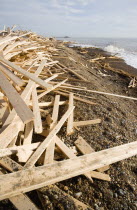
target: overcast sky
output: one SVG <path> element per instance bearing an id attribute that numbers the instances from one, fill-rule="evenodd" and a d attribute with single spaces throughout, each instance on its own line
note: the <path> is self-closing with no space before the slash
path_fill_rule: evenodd
<path id="1" fill-rule="evenodd" d="M 0 31 L 3 27 L 3 25 L 10 26 L 17 24 L 22 29 L 29 29 L 43 35 L 52 36 L 64 36 L 66 35 L 76 37 L 133 37 L 137 38 L 137 0 L 0 0 Z"/>

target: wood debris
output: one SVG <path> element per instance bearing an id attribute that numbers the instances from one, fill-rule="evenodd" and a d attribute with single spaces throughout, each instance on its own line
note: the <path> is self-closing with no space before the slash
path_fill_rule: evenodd
<path id="1" fill-rule="evenodd" d="M 123 160 L 137 154 L 137 142 L 129 143 L 97 152 L 80 136 L 75 143 L 77 150 L 81 152 L 82 156 L 77 156 L 74 152 L 63 140 L 58 133 L 66 126 L 66 133 L 64 137 L 69 135 L 71 137 L 75 130 L 88 125 L 101 126 L 102 119 L 89 118 L 89 120 L 75 121 L 75 105 L 78 100 L 85 105 L 89 104 L 93 106 L 98 106 L 97 102 L 91 101 L 90 97 L 87 99 L 84 98 L 84 93 L 88 92 L 120 97 L 128 99 L 137 100 L 136 98 L 132 97 L 123 96 L 90 90 L 84 87 L 72 85 L 70 81 L 79 82 L 89 82 L 81 74 L 72 69 L 65 66 L 58 61 L 51 58 L 57 57 L 58 50 L 54 45 L 54 41 L 37 35 L 31 32 L 15 31 L 12 28 L 7 31 L 1 31 L 0 48 L 1 52 L 0 57 L 0 124 L 1 128 L 0 133 L 0 164 L 3 170 L 0 176 L 0 183 L 2 183 L 0 190 L 0 200 L 9 199 L 17 209 L 38 209 L 25 193 L 34 190 L 38 190 L 40 197 L 41 188 L 82 174 L 92 183 L 94 178 L 108 181 L 112 180 L 106 172 L 113 163 Z M 87 206 L 69 195 L 65 195 L 74 201 L 75 205 L 81 205 L 85 210 Z M 82 91 L 83 95 L 76 96 L 71 90 Z M 59 162 L 55 157 L 56 152 L 64 157 Z M 92 63 L 105 59 L 105 57 L 91 59 Z M 39 142 L 33 139 L 37 133 L 40 137 Z M 129 85 L 130 87 L 135 85 L 136 80 L 134 78 Z M 61 96 L 68 99 L 61 101 Z M 80 53 L 87 53 L 85 50 Z M 41 164 L 38 163 L 41 159 Z"/>

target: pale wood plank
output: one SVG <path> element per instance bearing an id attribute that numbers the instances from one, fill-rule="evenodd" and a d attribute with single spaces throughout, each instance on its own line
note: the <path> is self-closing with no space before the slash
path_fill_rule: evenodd
<path id="1" fill-rule="evenodd" d="M 41 116 L 38 103 L 37 91 L 36 90 L 36 84 L 32 91 L 32 101 L 33 107 L 34 121 L 34 131 L 37 133 L 42 133 L 43 129 L 42 127 L 42 123 Z"/>
<path id="2" fill-rule="evenodd" d="M 10 201 L 17 209 L 22 210 L 31 210 L 29 209 L 34 210 L 38 210 L 38 209 L 28 197 L 24 194 L 19 194 L 21 195 L 14 196 L 8 199 L 10 200 Z M 1 170 L 0 172 L 0 176 L 2 174 Z"/>
<path id="3" fill-rule="evenodd" d="M 3 124 L 4 124 L 6 120 L 9 115 L 10 114 L 8 105 L 7 104 L 1 108 L 0 109 L 0 119 L 2 123 Z"/>
<path id="4" fill-rule="evenodd" d="M 73 123 L 74 113 L 72 112 L 68 119 L 67 126 L 67 135 L 70 135 L 74 132 L 73 127 Z M 73 93 L 70 93 L 69 98 L 69 108 L 73 107 Z"/>
<path id="5" fill-rule="evenodd" d="M 9 82 L 2 72 L 0 70 L 0 86 L 5 93 L 13 107 L 16 111 L 18 115 L 24 124 L 25 123 L 26 123 L 33 120 L 33 116 L 34 117 L 32 112 L 31 111 L 25 103 L 18 93 Z"/>
<path id="6" fill-rule="evenodd" d="M 95 105 L 97 104 L 93 102 L 86 99 L 81 98 L 76 96 L 73 96 L 74 99 L 91 105 Z M 69 97 L 69 94 L 59 91 L 54 91 L 57 93 L 64 96 Z"/>
<path id="7" fill-rule="evenodd" d="M 89 154 L 95 152 L 95 151 L 84 139 L 80 136 L 78 136 L 78 138 L 74 143 L 75 145 L 81 153 L 85 155 L 85 154 Z M 109 168 L 109 166 L 104 166 L 106 167 L 103 167 L 99 169 L 97 170 L 101 172 L 108 170 Z"/>
<path id="8" fill-rule="evenodd" d="M 25 145 L 17 146 L 15 146 L 3 149 L 0 149 L 0 157 L 8 156 L 13 154 L 17 154 L 19 151 L 20 150 L 33 150 L 37 148 L 40 144 L 40 142 L 36 143 L 30 144 Z"/>
<path id="9" fill-rule="evenodd" d="M 34 82 L 30 80 L 27 85 L 23 91 L 21 95 L 22 99 L 27 103 L 27 102 L 29 103 L 30 98 L 32 91 L 32 90 L 35 85 L 35 84 Z M 4 126 L 6 126 L 10 124 L 14 119 L 16 117 L 16 113 L 14 109 L 13 109 L 10 114 L 5 123 L 4 122 Z M 43 60 L 36 71 L 35 71 L 34 75 L 36 76 L 40 76 L 39 75 L 41 72 L 46 62 L 47 61 Z"/>
<path id="10" fill-rule="evenodd" d="M 33 167 L 33 166 L 39 158 L 44 151 L 49 145 L 54 137 L 55 137 L 57 133 L 60 129 L 69 116 L 72 112 L 74 108 L 74 107 L 72 108 L 67 110 L 67 112 L 66 112 L 58 123 L 49 134 L 47 137 L 41 144 L 33 154 L 30 159 L 29 159 L 25 165 L 25 168 Z"/>
<path id="11" fill-rule="evenodd" d="M 0 61 L 12 68 L 13 70 L 17 71 L 17 72 L 22 74 L 29 79 L 30 79 L 38 84 L 45 89 L 51 89 L 52 87 L 52 85 L 46 83 L 46 82 L 35 76 L 36 75 L 26 71 L 13 63 L 9 61 L 8 61 L 1 56 L 0 57 Z"/>
<path id="12" fill-rule="evenodd" d="M 39 95 L 38 94 L 38 99 L 42 98 L 43 96 L 54 90 L 63 84 L 68 80 L 66 79 L 64 80 L 51 88 L 51 89 L 44 92 Z"/>
<path id="13" fill-rule="evenodd" d="M 4 131 L 2 128 L 2 132 L 0 134 L 0 148 L 3 149 L 1 148 L 6 148 L 10 143 L 18 134 L 18 133 L 21 129 L 23 125 L 22 120 L 21 122 L 20 118 L 16 117 L 15 120 L 15 122 L 11 124 L 7 127 L 6 128 Z"/>
<path id="14" fill-rule="evenodd" d="M 86 79 L 81 75 L 79 74 L 75 71 L 67 67 L 62 64 L 59 64 L 65 68 L 65 70 L 67 70 L 72 73 L 77 77 L 80 79 L 85 80 L 83 81 L 87 81 L 87 79 Z"/>
<path id="15" fill-rule="evenodd" d="M 0 183 L 4 183 L 4 185 L 1 185 L 0 192 L 0 200 L 8 198 L 15 195 L 33 190 L 47 185 L 53 184 L 60 181 L 82 174 L 89 171 L 95 170 L 104 166 L 107 165 L 120 161 L 133 156 L 137 154 L 137 141 L 134 142 L 115 147 L 101 151 L 85 155 L 71 159 L 65 160 L 58 163 L 54 163 L 49 165 L 44 166 L 36 167 L 29 169 L 23 170 L 9 174 L 3 175 L 0 176 Z M 22 180 L 22 182 L 19 181 Z"/>
<path id="16" fill-rule="evenodd" d="M 6 48 L 3 52 L 3 55 L 5 55 L 10 52 L 16 47 L 20 45 L 28 44 L 28 42 L 24 41 L 18 41 L 13 43 L 7 47 Z"/>
<path id="17" fill-rule="evenodd" d="M 27 144 L 31 144 L 33 132 L 33 124 L 34 124 L 32 120 L 31 122 L 27 123 L 25 127 L 24 138 L 23 145 Z"/>
<path id="18" fill-rule="evenodd" d="M 95 151 L 84 139 L 80 136 L 78 136 L 78 138 L 74 143 L 75 145 L 82 154 L 89 154 L 95 152 Z"/>
<path id="19" fill-rule="evenodd" d="M 73 125 L 74 127 L 77 126 L 75 127 L 79 126 L 83 126 L 90 125 L 97 124 L 101 123 L 101 119 L 94 119 L 96 120 L 91 120 L 83 121 L 73 122 Z"/>
<path id="20" fill-rule="evenodd" d="M 35 205 L 29 198 L 29 196 L 28 198 L 25 194 L 22 194 L 12 197 L 9 199 L 17 209 L 22 210 L 38 210 L 38 209 Z"/>
<path id="21" fill-rule="evenodd" d="M 56 136 L 55 141 L 55 143 L 57 146 L 62 152 L 65 156 L 71 159 L 72 158 L 73 158 L 77 157 L 72 150 L 67 147 L 58 137 L 59 136 Z M 92 183 L 93 181 L 89 172 L 88 172 L 84 174 L 86 178 L 87 177 Z"/>
<path id="22" fill-rule="evenodd" d="M 27 35 L 31 33 L 32 32 L 28 32 L 19 36 L 11 36 L 13 37 L 10 36 L 6 37 L 1 40 L 0 41 L 0 45 L 4 43 L 5 43 L 15 40 L 19 38 Z"/>
<path id="23" fill-rule="evenodd" d="M 53 106 L 54 105 L 54 101 L 52 102 L 53 101 L 49 102 L 42 102 L 38 103 L 39 107 L 44 107 Z M 64 105 L 68 104 L 68 101 L 59 101 L 59 105 Z M 32 102 L 30 102 L 29 105 L 32 106 Z"/>
<path id="24" fill-rule="evenodd" d="M 0 69 L 3 73 L 7 75 L 8 77 L 9 78 L 16 84 L 19 86 L 23 86 L 25 83 L 11 71 L 5 66 L 1 63 L 0 64 Z"/>
<path id="25" fill-rule="evenodd" d="M 29 197 L 26 196 L 28 195 L 22 194 L 18 195 L 17 195 L 10 198 L 9 199 L 17 209 L 22 210 L 38 210 L 38 209 L 35 205 L 29 198 Z M 15 172 L 17 168 L 15 168 L 15 166 L 21 169 L 22 167 L 14 161 L 9 158 L 0 158 L 0 164 L 5 168 L 10 171 L 11 171 L 15 170 Z M 8 163 L 10 163 L 9 167 L 8 164 Z M 1 170 L 0 173 L 1 174 L 2 174 Z"/>
<path id="26" fill-rule="evenodd" d="M 52 122 L 50 126 L 50 130 L 52 130 L 55 126 L 57 123 L 58 117 L 59 109 L 60 95 L 56 95 L 55 98 L 53 109 L 52 118 Z"/>
<path id="27" fill-rule="evenodd" d="M 111 179 L 109 175 L 107 174 L 106 174 L 99 172 L 95 171 L 92 171 L 88 173 L 92 176 L 91 177 L 98 179 L 100 179 L 106 181 L 111 181 Z"/>
<path id="28" fill-rule="evenodd" d="M 55 143 L 55 137 L 54 137 L 48 147 L 47 147 L 44 159 L 44 165 L 53 163 L 54 159 L 54 155 Z"/>

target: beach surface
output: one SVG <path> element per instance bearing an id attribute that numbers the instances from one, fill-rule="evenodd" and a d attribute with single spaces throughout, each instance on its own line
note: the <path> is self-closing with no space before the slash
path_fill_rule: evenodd
<path id="1" fill-rule="evenodd" d="M 87 178 L 81 175 L 58 183 L 56 184 L 57 188 L 53 185 L 49 187 L 45 187 L 45 190 L 39 191 L 39 194 L 35 191 L 26 194 L 42 209 L 43 208 L 38 200 L 41 199 L 44 203 L 44 209 L 50 209 L 69 210 L 82 209 L 81 207 L 76 207 L 74 203 L 63 193 L 66 193 L 87 205 L 89 208 L 82 208 L 84 209 L 107 210 L 120 210 L 137 209 L 137 156 L 128 159 L 111 165 L 109 170 L 104 173 L 111 175 L 111 182 L 95 179 L 94 178 L 92 184 Z M 137 100 L 128 99 L 112 96 L 94 93 L 86 92 L 82 90 L 71 90 L 75 93 L 85 99 L 87 99 L 97 104 L 90 105 L 79 101 L 75 101 L 75 110 L 74 121 L 80 121 L 100 118 L 103 122 L 98 125 L 92 125 L 84 126 L 77 130 L 71 136 L 67 136 L 64 138 L 66 131 L 64 127 L 59 133 L 59 137 L 63 139 L 67 146 L 72 147 L 77 139 L 78 135 L 82 136 L 95 151 L 98 151 L 131 142 L 136 141 L 137 137 Z M 73 70 L 83 76 L 87 81 L 81 81 L 73 75 L 73 80 L 71 75 L 70 83 L 79 87 L 85 87 L 89 90 L 93 90 L 137 98 L 137 88 L 136 84 L 137 74 L 137 69 L 134 68 L 126 64 L 122 59 L 112 56 L 108 53 L 98 48 L 84 48 L 78 47 L 70 48 L 68 43 L 65 44 L 61 41 L 53 40 L 54 44 L 58 50 L 51 59 L 60 61 L 65 66 Z M 6 200 L 1 201 L 0 209 L 16 209 Z M 66 96 L 61 96 L 61 100 L 66 100 Z M 67 71 L 65 76 L 69 77 L 69 73 Z M 59 113 L 64 112 L 62 107 Z M 134 83 L 130 82 L 134 79 Z"/>

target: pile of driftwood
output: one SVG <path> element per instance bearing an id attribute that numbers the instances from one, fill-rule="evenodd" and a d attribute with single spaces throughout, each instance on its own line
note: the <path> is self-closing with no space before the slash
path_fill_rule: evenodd
<path id="1" fill-rule="evenodd" d="M 86 104 L 96 105 L 89 99 L 85 99 L 83 95 L 77 95 L 68 90 L 80 90 L 102 94 L 110 94 L 96 91 L 88 90 L 84 87 L 75 86 L 68 83 L 71 81 L 88 82 L 84 77 L 75 71 L 66 67 L 58 61 L 53 61 L 52 56 L 57 54 L 57 50 L 55 46 L 55 40 L 41 37 L 31 32 L 15 31 L 13 29 L 4 29 L 0 34 L 0 111 L 0 162 L 1 170 L 0 181 L 1 185 L 0 190 L 0 200 L 9 199 L 15 205 L 17 209 L 38 209 L 34 204 L 24 193 L 44 187 L 82 174 L 88 178 L 92 183 L 94 178 L 110 181 L 110 176 L 104 172 L 109 169 L 109 165 L 116 162 L 137 154 L 137 142 L 130 143 L 97 152 L 80 136 L 74 143 L 73 148 L 67 146 L 58 134 L 62 127 L 66 125 L 66 135 L 71 135 L 81 126 L 101 123 L 101 119 L 93 119 L 86 121 L 74 121 L 74 114 L 75 110 L 74 101 L 80 101 Z M 136 100 L 136 98 L 111 94 L 110 95 Z M 77 200 L 72 198 L 77 204 L 85 208 L 85 205 Z M 60 99 L 61 94 L 67 98 L 63 101 Z M 68 73 L 77 78 L 65 76 Z M 39 135 L 39 138 L 34 138 L 35 134 Z M 49 92 L 52 97 L 46 97 Z M 60 112 L 60 105 L 64 113 Z M 77 156 L 78 152 L 83 155 Z"/>

